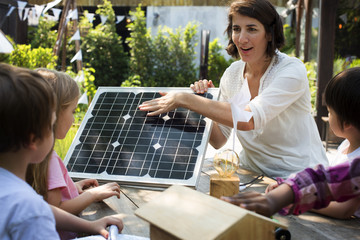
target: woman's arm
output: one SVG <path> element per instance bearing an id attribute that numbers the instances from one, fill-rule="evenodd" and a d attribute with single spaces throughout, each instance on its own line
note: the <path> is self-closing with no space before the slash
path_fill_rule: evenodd
<path id="1" fill-rule="evenodd" d="M 142 111 L 149 111 L 148 116 L 154 116 L 163 113 L 171 111 L 177 108 L 182 107 L 198 113 L 213 120 L 214 121 L 233 128 L 233 124 L 230 103 L 226 102 L 218 101 L 214 101 L 194 94 L 182 92 L 171 92 L 167 93 L 161 92 L 162 97 L 150 100 L 142 103 L 138 108 Z M 238 122 L 238 130 L 248 130 L 253 129 L 253 121 L 252 119 L 248 122 Z M 245 110 L 248 111 L 252 111 L 247 107 Z"/>

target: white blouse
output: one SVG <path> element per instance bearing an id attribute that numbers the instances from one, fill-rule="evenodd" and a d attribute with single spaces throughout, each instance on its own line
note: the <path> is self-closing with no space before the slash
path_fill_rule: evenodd
<path id="1" fill-rule="evenodd" d="M 243 166 L 260 173 L 264 173 L 268 176 L 273 177 L 281 177 L 286 178 L 291 174 L 302 170 L 308 167 L 315 167 L 318 163 L 328 167 L 328 161 L 320 138 L 319 133 L 311 112 L 310 93 L 305 65 L 298 59 L 279 52 L 277 52 L 268 68 L 260 80 L 258 96 L 250 101 L 249 106 L 253 113 L 254 123 L 254 130 L 248 131 L 237 131 L 237 135 L 242 145 L 243 149 L 240 155 L 240 161 Z M 221 94 L 220 101 L 228 101 L 241 89 L 244 79 L 245 62 L 240 60 L 235 62 L 228 67 L 221 78 L 220 87 Z M 232 128 L 219 124 L 222 132 L 228 138 Z"/>

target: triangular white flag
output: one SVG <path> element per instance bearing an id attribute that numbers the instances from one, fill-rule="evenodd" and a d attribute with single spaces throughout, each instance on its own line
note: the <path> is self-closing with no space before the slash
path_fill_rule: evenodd
<path id="1" fill-rule="evenodd" d="M 15 6 L 11 6 L 9 10 L 6 15 L 6 17 L 9 17 L 13 11 L 16 7 Z"/>
<path id="2" fill-rule="evenodd" d="M 77 9 L 70 9 L 66 18 L 67 19 L 69 20 L 71 18 L 73 20 L 78 19 L 78 13 Z"/>
<path id="3" fill-rule="evenodd" d="M 53 14 L 56 22 L 57 21 L 59 20 L 59 16 L 62 10 L 61 9 L 53 8 L 52 9 Z"/>
<path id="4" fill-rule="evenodd" d="M 45 8 L 43 12 L 46 13 L 47 11 L 55 6 L 61 2 L 63 0 L 55 0 L 55 1 L 48 3 Z"/>
<path id="5" fill-rule="evenodd" d="M 0 53 L 11 53 L 14 49 L 11 43 L 6 37 L 0 29 Z"/>
<path id="6" fill-rule="evenodd" d="M 80 32 L 78 29 L 74 34 L 69 41 L 69 43 L 74 40 L 80 40 Z"/>
<path id="7" fill-rule="evenodd" d="M 109 16 L 100 15 L 101 20 L 101 24 L 104 25 L 108 17 Z"/>
<path id="8" fill-rule="evenodd" d="M 36 14 L 38 18 L 40 17 L 45 6 L 46 5 L 36 5 L 35 3 L 35 8 Z"/>
<path id="9" fill-rule="evenodd" d="M 88 104 L 87 92 L 85 91 L 79 99 L 78 102 L 78 104 Z"/>
<path id="10" fill-rule="evenodd" d="M 26 20 L 29 14 L 29 12 L 30 8 L 25 8 L 25 10 L 23 18 L 24 22 Z"/>
<path id="11" fill-rule="evenodd" d="M 23 1 L 17 1 L 18 7 L 18 12 L 20 20 L 23 20 L 23 14 L 22 14 L 24 9 L 27 4 L 27 2 Z"/>
<path id="12" fill-rule="evenodd" d="M 73 62 L 76 60 L 78 60 L 82 61 L 82 53 L 80 49 L 71 60 L 70 62 L 72 63 Z"/>
<path id="13" fill-rule="evenodd" d="M 339 16 L 340 18 L 340 20 L 341 18 L 346 25 L 347 22 L 347 13 L 345 13 Z"/>
<path id="14" fill-rule="evenodd" d="M 93 13 L 88 13 L 86 16 L 89 22 L 92 23 L 93 23 L 94 17 L 95 14 Z"/>
<path id="15" fill-rule="evenodd" d="M 80 75 L 79 73 L 75 78 L 74 81 L 75 79 L 75 81 L 80 83 L 84 81 L 84 73 L 82 70 Z"/>
<path id="16" fill-rule="evenodd" d="M 125 17 L 126 16 L 121 15 L 116 16 L 117 19 L 116 24 L 120 23 Z"/>

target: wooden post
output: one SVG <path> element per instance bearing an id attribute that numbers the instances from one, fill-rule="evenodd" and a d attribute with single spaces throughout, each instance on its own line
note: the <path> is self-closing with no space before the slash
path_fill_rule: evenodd
<path id="1" fill-rule="evenodd" d="M 76 60 L 77 66 L 77 72 L 81 71 L 83 66 L 82 65 L 82 60 Z M 80 46 L 80 42 L 79 40 L 75 40 L 75 45 L 76 53 L 81 49 Z M 73 21 L 74 28 L 73 28 L 75 32 L 78 30 L 78 20 L 76 19 L 74 20 Z M 77 9 L 76 2 L 77 1 L 73 0 L 72 3 L 72 9 Z"/>
<path id="2" fill-rule="evenodd" d="M 313 0 L 305 0 L 306 17 L 305 28 L 305 36 L 304 55 L 304 62 L 307 62 L 311 60 L 310 58 L 312 57 L 310 55 L 311 51 L 311 45 L 312 27 L 312 20 Z"/>
<path id="3" fill-rule="evenodd" d="M 333 67 L 335 38 L 336 12 L 339 0 L 320 0 L 320 22 L 318 52 L 318 67 L 317 86 L 318 88 L 317 93 L 316 104 L 317 114 L 315 118 L 318 128 L 318 129 L 321 134 L 322 125 L 324 124 L 320 117 L 328 115 L 327 111 L 323 97 L 324 91 L 326 86 L 328 82 L 332 77 L 333 73 Z"/>
<path id="4" fill-rule="evenodd" d="M 296 46 L 295 53 L 296 57 L 299 57 L 300 55 L 300 48 L 301 44 L 300 40 L 301 36 L 301 21 L 303 13 L 303 0 L 299 0 L 298 3 L 298 5 L 296 9 Z"/>
<path id="5" fill-rule="evenodd" d="M 54 55 L 59 56 L 59 53 L 62 41 L 62 37 L 64 33 L 65 29 L 64 28 L 66 21 L 66 17 L 70 7 L 70 4 L 71 0 L 66 0 L 65 4 L 64 5 L 60 21 L 59 23 L 57 40 L 55 44 L 54 49 L 53 48 Z"/>
<path id="6" fill-rule="evenodd" d="M 210 177 L 210 195 L 214 197 L 219 198 L 222 196 L 232 196 L 238 193 L 239 193 L 239 186 L 240 180 L 238 176 L 234 175 L 228 178 L 218 176 L 220 175 L 218 174 L 212 174 Z"/>

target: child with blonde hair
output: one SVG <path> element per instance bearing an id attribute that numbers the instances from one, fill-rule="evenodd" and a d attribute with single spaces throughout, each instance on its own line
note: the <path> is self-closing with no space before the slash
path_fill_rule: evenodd
<path id="1" fill-rule="evenodd" d="M 120 230 L 124 227 L 120 218 L 112 216 L 91 222 L 87 221 L 48 204 L 25 182 L 25 178 L 28 165 L 42 162 L 53 146 L 54 138 L 53 129 L 56 118 L 55 111 L 56 99 L 50 84 L 34 71 L 5 64 L 0 64 L 0 181 L 3 185 L 0 194 L 0 204 L 1 208 L 0 221 L 0 239 L 60 239 L 55 228 L 70 231 L 86 232 L 92 234 L 100 234 L 107 238 L 109 234 L 105 227 L 115 224 Z"/>
<path id="2" fill-rule="evenodd" d="M 329 168 L 325 168 L 321 165 L 314 169 L 309 168 L 296 174 L 292 175 L 286 180 L 278 179 L 278 184 L 271 184 L 268 188 L 265 196 L 259 193 L 251 192 L 241 193 L 232 197 L 222 197 L 222 199 L 231 203 L 238 205 L 265 215 L 270 216 L 286 206 L 288 206 L 280 212 L 284 214 L 300 214 L 310 210 L 335 218 L 346 219 L 352 216 L 360 217 L 360 110 L 360 67 L 354 67 L 346 70 L 338 74 L 328 82 L 325 92 L 325 99 L 329 112 L 329 124 L 335 135 L 345 138 L 344 142 L 339 146 L 338 153 Z"/>
<path id="3" fill-rule="evenodd" d="M 61 159 L 54 150 L 49 156 L 49 160 L 41 164 L 32 166 L 27 177 L 29 181 L 39 194 L 42 194 L 49 204 L 60 208 L 70 213 L 77 215 L 92 203 L 114 196 L 120 197 L 120 187 L 116 182 L 109 183 L 99 186 L 97 179 L 86 179 L 74 183 L 70 177 L 66 168 Z M 45 78 L 51 85 L 57 98 L 56 114 L 57 118 L 54 131 L 55 135 L 55 139 L 63 139 L 71 127 L 74 121 L 74 115 L 79 97 L 79 88 L 76 82 L 67 73 L 46 69 L 37 69 L 37 72 Z M 59 232 L 62 239 L 68 239 L 76 237 L 74 233 Z"/>

